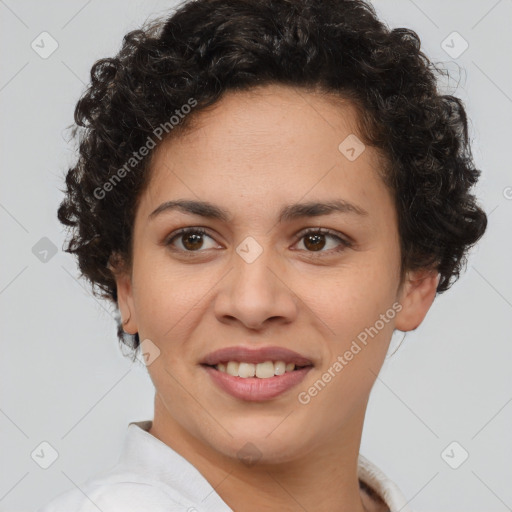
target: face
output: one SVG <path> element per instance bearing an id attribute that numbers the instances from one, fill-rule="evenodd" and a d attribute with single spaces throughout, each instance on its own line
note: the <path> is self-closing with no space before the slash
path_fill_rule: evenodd
<path id="1" fill-rule="evenodd" d="M 396 211 L 391 194 L 378 175 L 382 164 L 376 149 L 357 145 L 356 112 L 349 102 L 280 86 L 267 86 L 248 92 L 229 93 L 210 110 L 198 114 L 192 131 L 163 143 L 153 157 L 149 187 L 142 193 L 135 220 L 132 271 L 117 277 L 119 305 L 127 333 L 137 333 L 157 356 L 148 367 L 162 410 L 155 416 L 156 428 L 186 432 L 202 446 L 232 458 L 249 442 L 257 447 L 262 462 L 287 462 L 316 450 L 331 449 L 340 438 L 358 443 L 369 393 L 381 367 L 394 329 L 411 330 L 420 324 L 435 296 L 438 274 L 408 273 L 402 287 L 399 280 L 400 251 Z M 301 381 L 271 399 L 251 400 L 234 396 L 218 386 L 209 369 L 201 364 L 209 353 L 227 347 L 261 348 L 270 346 L 288 348 L 312 362 Z M 191 201 L 210 204 L 213 208 L 202 205 L 159 208 L 168 201 Z"/>

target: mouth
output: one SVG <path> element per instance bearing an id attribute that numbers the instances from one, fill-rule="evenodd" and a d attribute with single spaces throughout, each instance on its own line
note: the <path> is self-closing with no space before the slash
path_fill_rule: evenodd
<path id="1" fill-rule="evenodd" d="M 258 348 L 242 346 L 236 346 L 234 347 L 228 347 L 214 351 L 207 355 L 201 362 L 201 364 L 214 367 L 222 371 L 224 364 L 227 370 L 235 368 L 235 363 L 242 366 L 243 371 L 252 369 L 250 365 L 256 366 L 274 364 L 280 374 L 283 362 L 285 366 L 285 372 L 287 367 L 292 371 L 292 364 L 296 367 L 313 366 L 313 361 L 307 357 L 298 353 L 283 347 L 275 346 L 262 347 Z M 261 367 L 262 371 L 265 368 Z"/>
<path id="2" fill-rule="evenodd" d="M 258 349 L 240 346 L 221 349 L 207 355 L 200 364 L 219 389 L 238 399 L 246 401 L 263 401 L 275 398 L 299 384 L 314 366 L 313 361 L 307 357 L 282 347 L 263 347 Z"/>
<path id="3" fill-rule="evenodd" d="M 265 376 L 265 377 L 232 375 L 211 365 L 201 365 L 205 369 L 208 376 L 220 391 L 236 399 L 246 402 L 262 402 L 275 399 L 286 392 L 299 385 L 313 368 L 313 364 L 301 367 L 296 367 L 279 375 Z"/>
<path id="4" fill-rule="evenodd" d="M 296 364 L 291 362 L 287 363 L 284 361 L 272 361 L 270 360 L 255 364 L 244 361 L 241 362 L 232 360 L 230 361 L 223 361 L 214 365 L 202 364 L 204 366 L 228 375 L 233 377 L 267 379 L 285 374 L 286 373 L 295 372 L 313 366 L 312 364 Z"/>

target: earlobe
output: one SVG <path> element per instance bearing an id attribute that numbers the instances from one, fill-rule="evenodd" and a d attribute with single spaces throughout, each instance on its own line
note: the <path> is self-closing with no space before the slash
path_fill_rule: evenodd
<path id="1" fill-rule="evenodd" d="M 133 297 L 131 276 L 131 272 L 124 258 L 119 253 L 115 252 L 110 255 L 107 268 L 111 271 L 116 283 L 117 297 L 117 303 L 121 317 L 121 320 L 124 332 L 128 334 L 135 334 L 138 332 Z"/>
<path id="2" fill-rule="evenodd" d="M 396 317 L 395 328 L 402 331 L 410 331 L 415 329 L 421 324 L 432 304 L 435 298 L 440 275 L 436 270 L 422 270 L 409 272 L 399 295 L 399 301 L 402 307 Z"/>
<path id="3" fill-rule="evenodd" d="M 138 332 L 132 290 L 132 286 L 130 277 L 126 275 L 116 277 L 118 305 L 122 320 L 123 330 L 128 334 L 134 334 Z"/>

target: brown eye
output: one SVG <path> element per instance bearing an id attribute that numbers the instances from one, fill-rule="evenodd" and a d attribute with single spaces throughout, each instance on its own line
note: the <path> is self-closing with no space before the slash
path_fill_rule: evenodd
<path id="1" fill-rule="evenodd" d="M 203 236 L 204 235 L 200 234 L 191 233 L 189 234 L 182 235 L 182 243 L 184 247 L 188 250 L 195 250 L 200 249 L 203 244 Z"/>
<path id="2" fill-rule="evenodd" d="M 202 249 L 216 248 L 217 246 L 212 238 L 203 229 L 197 228 L 187 228 L 181 230 L 170 237 L 166 243 L 167 245 L 182 251 L 189 252 L 198 252 Z M 208 247 L 208 239 L 212 241 Z"/>
<path id="3" fill-rule="evenodd" d="M 312 234 L 304 236 L 304 243 L 305 247 L 309 250 L 316 251 L 320 250 L 326 245 L 325 239 L 325 235 L 321 234 Z"/>
<path id="4" fill-rule="evenodd" d="M 346 248 L 351 246 L 350 242 L 344 239 L 339 235 L 324 228 L 318 228 L 316 229 L 311 229 L 298 235 L 299 243 L 302 242 L 305 251 L 311 253 L 317 252 L 322 254 L 335 252 L 344 250 Z"/>

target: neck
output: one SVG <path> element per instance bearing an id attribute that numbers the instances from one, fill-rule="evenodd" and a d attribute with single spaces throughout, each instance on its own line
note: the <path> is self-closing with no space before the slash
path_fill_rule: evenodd
<path id="1" fill-rule="evenodd" d="M 181 455 L 197 468 L 227 505 L 234 511 L 255 512 L 279 510 L 283 512 L 302 510 L 314 510 L 318 512 L 367 512 L 365 494 L 360 490 L 357 475 L 358 456 L 364 417 L 364 409 L 348 423 L 319 444 L 292 461 L 273 463 L 261 459 L 253 464 L 241 461 L 236 457 L 229 457 L 193 436 L 170 415 L 157 394 L 155 398 L 155 416 L 149 432 Z"/>

